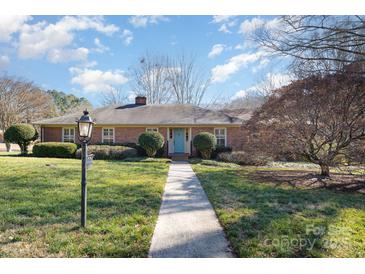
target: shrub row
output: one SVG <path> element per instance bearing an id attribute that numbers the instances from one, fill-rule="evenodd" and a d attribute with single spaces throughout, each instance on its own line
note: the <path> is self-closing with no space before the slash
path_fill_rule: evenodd
<path id="1" fill-rule="evenodd" d="M 88 154 L 94 154 L 94 159 L 99 160 L 120 160 L 129 157 L 133 157 L 137 156 L 137 150 L 133 148 L 124 146 L 119 146 L 99 145 L 89 145 L 88 148 Z M 76 154 L 76 158 L 81 158 L 82 150 L 81 148 L 77 150 Z"/>
<path id="2" fill-rule="evenodd" d="M 116 143 L 108 144 L 110 146 L 123 146 L 132 148 L 136 149 L 137 153 L 137 156 L 142 157 L 148 156 L 145 150 L 139 145 L 133 142 L 123 142 L 121 143 Z M 165 154 L 165 147 L 166 143 L 164 143 L 164 145 L 159 149 L 157 151 L 155 155 L 155 157 L 163 157 Z M 107 144 L 103 143 L 99 142 L 94 145 L 100 145 L 104 146 Z"/>
<path id="3" fill-rule="evenodd" d="M 217 157 L 218 160 L 224 162 L 235 163 L 241 165 L 263 165 L 267 164 L 270 160 L 268 157 L 259 155 L 254 155 L 253 153 L 249 153 L 242 151 L 237 151 L 235 152 L 227 152 L 219 153 Z"/>
<path id="4" fill-rule="evenodd" d="M 44 142 L 42 143 L 38 143 L 33 146 L 33 155 L 37 157 L 47 157 L 66 158 L 73 158 L 75 155 L 77 149 L 77 145 L 73 143 L 50 142 Z"/>

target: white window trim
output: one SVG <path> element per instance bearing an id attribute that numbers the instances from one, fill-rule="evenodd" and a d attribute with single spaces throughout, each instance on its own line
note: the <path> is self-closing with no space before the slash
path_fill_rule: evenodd
<path id="1" fill-rule="evenodd" d="M 214 128 L 214 136 L 216 137 L 215 131 L 219 129 L 219 130 L 223 129 L 224 131 L 224 136 L 225 142 L 224 146 L 227 146 L 227 128 L 222 128 L 224 127 L 220 128 Z"/>
<path id="2" fill-rule="evenodd" d="M 73 143 L 75 143 L 75 136 L 76 128 L 72 127 L 63 127 L 62 130 L 62 142 L 65 142 L 64 135 L 64 130 L 67 129 L 73 129 L 73 134 L 74 132 L 73 137 Z"/>
<path id="3" fill-rule="evenodd" d="M 147 129 L 144 131 L 149 132 L 150 129 L 152 132 L 159 132 L 159 128 L 157 127 L 147 127 L 149 128 L 145 128 Z M 157 129 L 157 131 L 151 130 L 152 129 Z"/>
<path id="4" fill-rule="evenodd" d="M 102 130 L 101 135 L 102 133 L 102 143 L 104 143 L 104 129 L 112 129 L 113 131 L 113 139 L 112 143 L 115 143 L 115 128 L 109 127 L 103 127 Z"/>

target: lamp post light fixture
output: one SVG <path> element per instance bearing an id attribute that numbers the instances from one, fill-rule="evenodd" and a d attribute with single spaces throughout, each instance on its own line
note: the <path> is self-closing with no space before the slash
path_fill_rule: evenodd
<path id="1" fill-rule="evenodd" d="M 94 123 L 89 115 L 89 111 L 85 110 L 79 120 L 77 120 L 78 134 L 78 138 L 81 143 L 82 147 L 82 165 L 81 188 L 81 227 L 85 227 L 87 219 L 86 215 L 87 207 L 87 177 L 86 179 L 87 173 L 87 156 L 88 158 L 87 149 L 87 143 L 91 140 L 93 127 Z"/>

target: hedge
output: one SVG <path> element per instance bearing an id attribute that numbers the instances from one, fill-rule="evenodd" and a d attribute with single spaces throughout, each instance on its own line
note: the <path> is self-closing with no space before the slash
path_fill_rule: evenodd
<path id="1" fill-rule="evenodd" d="M 137 150 L 137 156 L 143 157 L 148 156 L 144 148 L 143 148 L 139 145 L 137 143 L 131 142 L 123 142 L 119 143 L 117 142 L 109 144 L 106 144 L 101 142 L 97 142 L 95 145 L 104 145 L 115 146 L 123 146 L 133 148 Z M 155 155 L 155 157 L 164 157 L 166 149 L 165 150 L 166 143 L 164 143 L 164 145 L 159 149 L 157 151 Z"/>
<path id="2" fill-rule="evenodd" d="M 124 146 L 106 145 L 89 145 L 88 148 L 88 154 L 94 154 L 94 159 L 97 160 L 120 160 L 128 157 L 136 157 L 137 155 L 137 150 L 133 148 Z M 77 150 L 76 154 L 76 158 L 81 158 L 82 150 L 81 148 Z"/>
<path id="3" fill-rule="evenodd" d="M 65 158 L 73 158 L 75 155 L 77 149 L 77 145 L 73 143 L 53 142 L 44 142 L 42 143 L 38 143 L 33 146 L 33 155 L 37 157 L 46 157 Z"/>

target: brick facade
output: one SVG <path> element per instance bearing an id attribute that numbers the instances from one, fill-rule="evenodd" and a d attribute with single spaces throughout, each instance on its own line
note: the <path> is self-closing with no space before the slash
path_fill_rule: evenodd
<path id="1" fill-rule="evenodd" d="M 227 145 L 228 147 L 232 147 L 233 150 L 237 151 L 242 150 L 246 140 L 245 136 L 246 136 L 244 127 L 227 127 L 226 130 Z M 208 132 L 214 134 L 214 128 L 216 127 L 202 127 L 200 128 L 192 128 L 192 140 L 198 133 L 203 132 Z M 196 150 L 193 146 L 193 155 L 196 155 Z M 223 128 L 225 127 L 220 127 Z"/>
<path id="2" fill-rule="evenodd" d="M 128 143 L 126 142 L 136 143 L 138 142 L 138 138 L 140 134 L 146 131 L 146 127 L 114 127 L 110 126 L 105 128 L 114 128 L 114 135 L 116 143 Z M 244 127 L 226 127 L 227 146 L 231 146 L 233 150 L 242 150 L 246 141 L 246 136 Z M 62 127 L 42 127 L 42 141 L 47 142 L 62 142 Z M 95 127 L 93 133 L 91 143 L 93 144 L 102 142 L 102 127 Z M 191 140 L 200 132 L 209 132 L 214 134 L 214 127 L 192 127 L 192 133 Z M 167 139 L 167 127 L 159 127 L 158 129 L 165 139 Z M 77 137 L 77 130 L 75 133 L 75 141 L 78 142 Z M 193 155 L 196 155 L 196 151 L 193 146 Z"/>
<path id="3" fill-rule="evenodd" d="M 62 142 L 62 127 L 42 127 L 41 130 L 41 140 L 44 142 Z"/>

